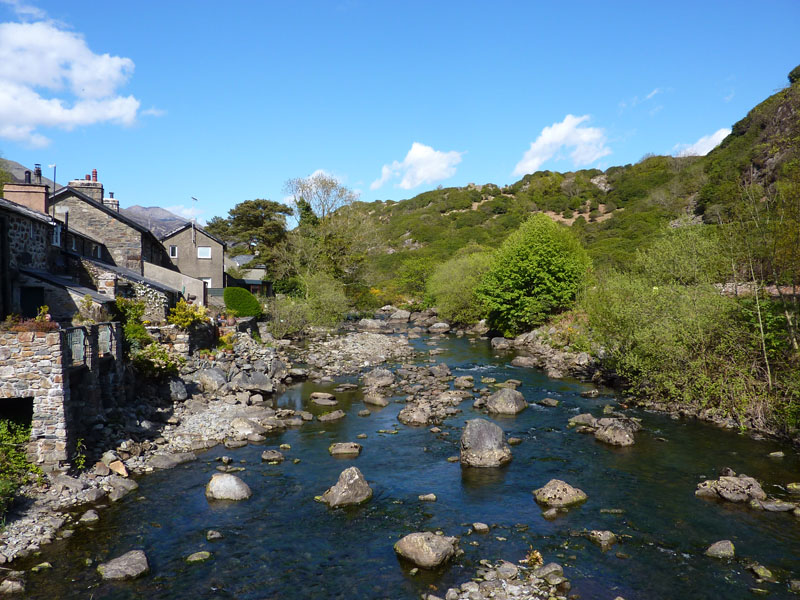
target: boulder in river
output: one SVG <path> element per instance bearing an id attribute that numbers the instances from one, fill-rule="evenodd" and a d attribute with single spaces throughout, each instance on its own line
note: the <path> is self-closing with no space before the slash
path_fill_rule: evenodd
<path id="1" fill-rule="evenodd" d="M 633 433 L 627 428 L 618 422 L 614 422 L 600 427 L 594 433 L 595 439 L 606 444 L 623 447 L 632 445 L 636 442 Z"/>
<path id="2" fill-rule="evenodd" d="M 334 443 L 329 448 L 329 452 L 332 456 L 341 457 L 351 457 L 360 455 L 362 448 L 360 444 L 353 442 L 343 442 L 341 443 Z"/>
<path id="3" fill-rule="evenodd" d="M 600 546 L 603 551 L 605 551 L 617 542 L 617 537 L 613 532 L 606 530 L 593 530 L 588 533 L 588 539 L 594 543 Z"/>
<path id="4" fill-rule="evenodd" d="M 425 404 L 410 404 L 402 409 L 398 415 L 398 420 L 405 425 L 414 426 L 423 426 L 430 423 L 432 415 L 430 407 Z"/>
<path id="5" fill-rule="evenodd" d="M 119 557 L 99 565 L 96 569 L 104 580 L 123 580 L 136 578 L 149 572 L 149 565 L 145 553 L 140 550 L 132 550 Z"/>
<path id="6" fill-rule="evenodd" d="M 508 388 L 501 388 L 486 399 L 486 406 L 489 412 L 504 415 L 515 415 L 527 408 L 527 404 L 522 393 L 514 389 Z"/>
<path id="7" fill-rule="evenodd" d="M 329 393 L 323 392 L 313 392 L 310 396 L 311 402 L 319 406 L 334 406 L 338 404 L 337 400 L 336 400 L 334 395 Z"/>
<path id="8" fill-rule="evenodd" d="M 735 555 L 735 548 L 733 543 L 729 540 L 721 540 L 714 543 L 705 551 L 705 555 L 715 558 L 726 559 L 732 559 Z"/>
<path id="9" fill-rule="evenodd" d="M 246 483 L 236 476 L 228 473 L 215 473 L 206 487 L 205 493 L 208 499 L 223 500 L 230 500 L 235 501 L 247 499 L 253 494 Z"/>
<path id="10" fill-rule="evenodd" d="M 368 405 L 383 407 L 387 406 L 390 402 L 380 393 L 374 389 L 370 389 L 365 392 L 363 398 L 363 402 Z"/>
<path id="11" fill-rule="evenodd" d="M 736 476 L 736 475 L 723 475 L 717 480 L 707 480 L 699 483 L 694 495 L 701 497 L 721 499 L 735 503 L 748 502 L 751 500 L 766 500 L 767 496 L 759 484 L 754 478 L 743 475 Z"/>
<path id="12" fill-rule="evenodd" d="M 262 460 L 269 463 L 279 463 L 284 461 L 285 457 L 281 452 L 277 450 L 272 449 L 262 452 L 261 456 Z"/>
<path id="13" fill-rule="evenodd" d="M 456 537 L 438 536 L 431 532 L 417 532 L 405 536 L 394 545 L 395 552 L 400 556 L 421 568 L 430 569 L 436 568 L 453 557 L 458 549 L 458 541 Z"/>
<path id="14" fill-rule="evenodd" d="M 363 375 L 362 380 L 365 387 L 372 388 L 378 388 L 391 386 L 395 382 L 395 377 L 393 373 L 387 369 L 377 368 Z"/>
<path id="15" fill-rule="evenodd" d="M 345 413 L 342 410 L 338 409 L 337 410 L 323 414 L 318 416 L 318 420 L 322 422 L 327 422 L 339 420 L 345 417 Z"/>
<path id="16" fill-rule="evenodd" d="M 327 490 L 319 499 L 332 508 L 349 505 L 356 505 L 368 501 L 372 496 L 373 492 L 360 470 L 355 466 L 347 468 L 341 473 L 336 484 Z"/>
<path id="17" fill-rule="evenodd" d="M 560 508 L 579 504 L 587 500 L 587 495 L 581 490 L 572 486 L 561 480 L 553 479 L 544 486 L 538 489 L 533 492 L 535 498 L 538 503 L 549 507 Z"/>
<path id="18" fill-rule="evenodd" d="M 183 452 L 185 453 L 163 454 L 156 454 L 150 457 L 147 465 L 155 469 L 171 469 L 181 464 L 194 460 L 197 456 L 191 452 Z"/>
<path id="19" fill-rule="evenodd" d="M 473 467 L 500 467 L 511 461 L 512 457 L 511 450 L 505 439 L 503 430 L 496 424 L 484 419 L 473 419 L 466 422 L 460 442 L 461 453 L 460 458 L 462 465 Z"/>
<path id="20" fill-rule="evenodd" d="M 429 333 L 438 334 L 447 333 L 450 329 L 450 325 L 444 322 L 436 322 L 428 328 Z"/>

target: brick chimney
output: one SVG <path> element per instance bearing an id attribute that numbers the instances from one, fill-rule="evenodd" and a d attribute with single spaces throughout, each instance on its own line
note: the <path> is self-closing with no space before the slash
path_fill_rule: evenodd
<path id="1" fill-rule="evenodd" d="M 49 186 L 45 185 L 41 183 L 41 168 L 38 163 L 35 167 L 35 182 L 31 182 L 31 171 L 25 171 L 25 179 L 24 183 L 6 183 L 3 188 L 3 198 L 9 201 L 22 205 L 38 212 L 47 214 L 48 210 Z"/>
<path id="2" fill-rule="evenodd" d="M 87 174 L 84 179 L 79 179 L 73 180 L 68 183 L 68 186 L 81 192 L 97 202 L 103 205 L 104 195 L 104 191 L 102 183 L 99 182 L 97 176 L 97 170 L 93 168 L 91 177 Z"/>

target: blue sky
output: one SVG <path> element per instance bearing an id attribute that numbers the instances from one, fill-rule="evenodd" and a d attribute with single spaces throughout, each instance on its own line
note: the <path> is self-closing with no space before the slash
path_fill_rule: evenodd
<path id="1" fill-rule="evenodd" d="M 56 164 L 59 184 L 97 169 L 107 191 L 114 191 L 122 205 L 162 206 L 189 216 L 194 195 L 199 219 L 225 214 L 235 203 L 254 198 L 284 199 L 284 181 L 322 170 L 334 175 L 366 200 L 407 198 L 434 187 L 490 182 L 508 185 L 534 169 L 568 170 L 633 163 L 647 153 L 707 152 L 753 106 L 787 83 L 786 74 L 800 62 L 800 1 L 748 2 L 444 2 L 334 0 L 330 2 L 117 2 L 0 0 L 0 153 L 27 166 Z"/>

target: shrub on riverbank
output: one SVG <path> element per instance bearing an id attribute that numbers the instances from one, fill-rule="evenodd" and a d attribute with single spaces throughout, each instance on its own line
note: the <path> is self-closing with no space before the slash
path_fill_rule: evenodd
<path id="1" fill-rule="evenodd" d="M 260 317 L 262 313 L 262 306 L 256 297 L 246 289 L 237 287 L 228 287 L 224 289 L 223 296 L 227 312 L 238 317 Z"/>
<path id="2" fill-rule="evenodd" d="M 459 250 L 453 258 L 438 266 L 429 277 L 427 283 L 427 294 L 437 308 L 439 315 L 450 322 L 466 324 L 474 324 L 484 317 L 486 310 L 481 299 L 476 295 L 476 289 L 491 266 L 492 256 L 487 248 L 474 244 Z"/>
<path id="3" fill-rule="evenodd" d="M 13 500 L 17 490 L 26 480 L 31 473 L 41 474 L 41 471 L 27 460 L 25 448 L 30 438 L 31 427 L 11 420 L 4 419 L 0 421 L 0 516 L 4 515 Z"/>
<path id="4" fill-rule="evenodd" d="M 584 282 L 591 263 L 587 253 L 571 231 L 542 214 L 534 214 L 516 231 L 510 235 L 495 254 L 490 268 L 476 292 L 476 296 L 487 308 L 490 325 L 506 335 L 512 335 L 543 323 L 548 316 L 570 306 Z"/>

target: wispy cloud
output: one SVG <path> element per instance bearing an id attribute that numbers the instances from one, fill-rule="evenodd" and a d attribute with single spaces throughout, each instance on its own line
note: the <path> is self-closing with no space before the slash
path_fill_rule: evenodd
<path id="1" fill-rule="evenodd" d="M 67 30 L 51 21 L 9 22 L 0 24 L 0 137 L 38 147 L 48 145 L 49 139 L 38 130 L 52 127 L 69 130 L 82 126 L 106 122 L 124 125 L 133 125 L 141 104 L 135 97 L 119 95 L 118 89 L 127 83 L 134 71 L 134 62 L 128 58 L 94 53 L 80 34 Z M 23 2 L 0 0 L 16 9 L 18 14 L 42 18 L 45 13 Z"/>
<path id="2" fill-rule="evenodd" d="M 618 104 L 620 114 L 621 113 L 629 109 L 631 109 L 648 102 L 652 100 L 657 96 L 672 90 L 671 88 L 655 87 L 648 93 L 642 96 L 636 95 L 629 99 L 621 100 Z M 664 107 L 660 106 L 655 110 L 651 109 L 649 112 L 651 117 Z"/>
<path id="3" fill-rule="evenodd" d="M 21 0 L 0 0 L 0 4 L 4 4 L 11 7 L 14 12 L 20 17 L 24 18 L 43 19 L 46 17 L 45 11 L 33 5 Z"/>
<path id="4" fill-rule="evenodd" d="M 403 189 L 411 189 L 423 184 L 431 184 L 452 177 L 456 172 L 456 165 L 462 161 L 463 152 L 451 151 L 443 152 L 415 141 L 403 161 L 394 161 L 390 164 L 383 165 L 380 177 L 371 183 L 370 190 L 378 189 L 393 179 L 400 178 L 400 182 L 395 186 Z"/>
<path id="5" fill-rule="evenodd" d="M 726 95 L 723 99 L 725 103 L 729 102 L 734 98 L 735 94 L 735 90 L 731 89 L 730 93 Z"/>
<path id="6" fill-rule="evenodd" d="M 648 100 L 652 99 L 654 97 L 658 94 L 662 93 L 663 91 L 662 89 L 657 87 L 658 88 L 653 89 L 650 93 L 646 95 L 645 99 Z"/>
<path id="7" fill-rule="evenodd" d="M 678 156 L 703 156 L 712 150 L 717 146 L 731 133 L 731 129 L 727 128 L 722 128 L 713 133 L 702 137 L 692 144 L 676 144 L 673 148 L 673 153 Z"/>
<path id="8" fill-rule="evenodd" d="M 168 111 L 154 107 L 151 107 L 140 112 L 140 115 L 145 116 L 161 117 L 166 115 Z"/>
<path id="9" fill-rule="evenodd" d="M 194 218 L 197 218 L 199 224 L 204 225 L 206 220 L 200 217 L 200 215 L 204 214 L 205 210 L 197 208 L 195 205 L 187 206 L 183 204 L 179 204 L 170 206 L 165 209 L 179 216 L 190 220 Z"/>
<path id="10" fill-rule="evenodd" d="M 570 156 L 575 166 L 587 166 L 602 157 L 609 155 L 612 151 L 606 144 L 607 140 L 603 129 L 599 128 L 580 126 L 590 119 L 589 115 L 579 116 L 568 114 L 562 122 L 555 123 L 543 129 L 535 141 L 530 146 L 514 169 L 513 174 L 517 176 L 535 172 L 544 163 L 555 156 L 564 148 L 572 148 Z"/>

